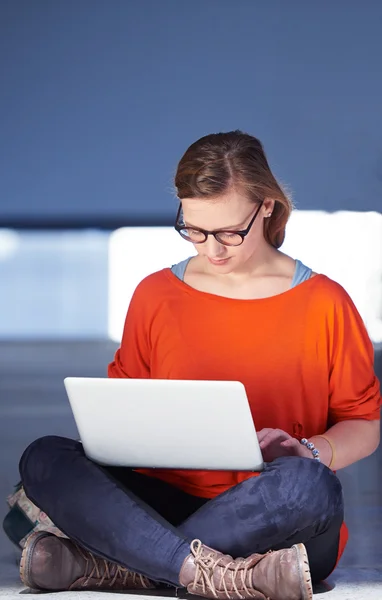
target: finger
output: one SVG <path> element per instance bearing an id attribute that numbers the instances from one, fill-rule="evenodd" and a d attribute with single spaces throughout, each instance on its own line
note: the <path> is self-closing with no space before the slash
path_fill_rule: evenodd
<path id="1" fill-rule="evenodd" d="M 282 430 L 278 429 L 273 429 L 264 437 L 260 444 L 260 447 L 265 447 L 277 441 L 277 442 L 281 444 L 285 440 L 290 438 L 289 434 L 288 434 Z"/>
<path id="2" fill-rule="evenodd" d="M 258 441 L 261 442 L 269 433 L 273 431 L 273 429 L 271 428 L 264 428 L 257 432 Z"/>
<path id="3" fill-rule="evenodd" d="M 280 444 L 285 447 L 290 447 L 295 446 L 298 444 L 297 440 L 293 438 L 288 438 L 290 439 L 285 440 Z"/>
<path id="4" fill-rule="evenodd" d="M 263 449 L 268 448 L 274 446 L 279 446 L 281 442 L 280 438 L 274 434 L 270 434 L 260 442 L 260 448 Z"/>

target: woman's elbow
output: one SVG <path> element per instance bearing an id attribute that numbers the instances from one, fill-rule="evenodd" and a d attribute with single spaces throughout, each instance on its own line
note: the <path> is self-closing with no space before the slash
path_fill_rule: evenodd
<path id="1" fill-rule="evenodd" d="M 370 450 L 368 454 L 369 455 L 373 454 L 378 448 L 380 444 L 380 420 L 370 421 L 371 430 L 369 436 Z"/>

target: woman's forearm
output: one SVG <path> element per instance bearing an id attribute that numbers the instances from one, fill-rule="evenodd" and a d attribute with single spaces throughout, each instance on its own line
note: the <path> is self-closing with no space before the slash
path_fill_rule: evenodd
<path id="1" fill-rule="evenodd" d="M 380 421 L 370 421 L 358 419 L 341 421 L 337 423 L 333 426 L 323 435 L 329 439 L 331 444 L 323 437 L 314 436 L 310 439 L 319 450 L 321 461 L 334 470 L 340 469 L 350 465 L 370 455 L 378 448 L 380 440 Z M 332 446 L 336 452 L 333 457 Z"/>

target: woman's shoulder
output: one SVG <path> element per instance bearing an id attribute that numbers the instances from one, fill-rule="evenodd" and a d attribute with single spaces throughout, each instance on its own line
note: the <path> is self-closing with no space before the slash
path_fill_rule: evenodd
<path id="1" fill-rule="evenodd" d="M 329 300 L 344 300 L 349 298 L 348 293 L 342 285 L 333 279 L 326 275 L 320 273 L 312 272 L 311 278 L 313 281 L 315 286 L 315 290 L 322 298 L 326 298 Z"/>
<path id="2" fill-rule="evenodd" d="M 339 283 L 326 275 L 313 273 L 311 280 L 312 287 L 310 288 L 316 307 L 327 312 L 333 313 L 346 312 L 358 312 L 352 299 L 344 287 Z"/>
<path id="3" fill-rule="evenodd" d="M 171 269 L 167 267 L 152 273 L 144 277 L 137 285 L 134 292 L 134 297 L 136 298 L 148 300 L 153 300 L 157 301 L 163 299 L 163 296 L 167 295 L 171 289 Z"/>

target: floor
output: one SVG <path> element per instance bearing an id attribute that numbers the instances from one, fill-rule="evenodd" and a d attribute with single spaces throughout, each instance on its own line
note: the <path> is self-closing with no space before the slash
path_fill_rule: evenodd
<path id="1" fill-rule="evenodd" d="M 58 343 L 53 341 L 36 343 L 0 342 L 0 497 L 5 499 L 0 504 L 0 521 L 6 513 L 5 498 L 18 479 L 17 465 L 21 453 L 28 443 L 39 436 L 50 433 L 71 436 L 76 436 L 76 428 L 68 406 L 62 382 L 65 375 L 104 376 L 105 367 L 113 355 L 115 344 L 107 341 Z M 344 488 L 347 510 L 346 518 L 350 529 L 351 539 L 338 568 L 330 579 L 315 590 L 315 599 L 320 600 L 382 600 L 382 448 L 373 456 L 352 467 L 343 470 L 340 475 Z M 0 532 L 0 598 L 17 598 L 19 594 L 30 594 L 19 581 L 17 564 L 20 552 Z M 89 592 L 44 594 L 44 598 L 105 600 L 116 594 Z M 376 367 L 379 377 L 382 378 L 382 347 L 376 352 Z"/>

